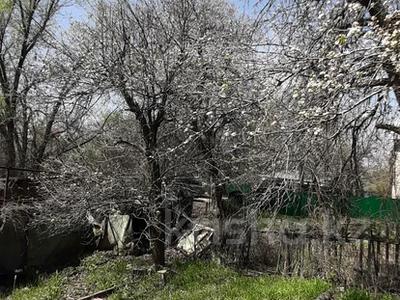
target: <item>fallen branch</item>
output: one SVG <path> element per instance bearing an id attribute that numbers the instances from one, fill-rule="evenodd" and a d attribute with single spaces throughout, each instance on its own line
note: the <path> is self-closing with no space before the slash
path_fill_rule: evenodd
<path id="1" fill-rule="evenodd" d="M 89 300 L 93 298 L 102 296 L 106 296 L 112 293 L 117 287 L 115 286 L 113 287 L 99 291 L 89 295 L 80 298 L 77 300 Z"/>

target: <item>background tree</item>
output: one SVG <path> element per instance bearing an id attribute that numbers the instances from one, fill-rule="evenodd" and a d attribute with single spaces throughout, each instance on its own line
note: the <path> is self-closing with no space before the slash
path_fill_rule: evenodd
<path id="1" fill-rule="evenodd" d="M 297 179 L 306 178 L 314 182 L 321 195 L 323 185 L 327 184 L 346 198 L 348 194 L 362 194 L 366 162 L 369 158 L 371 149 L 380 141 L 376 128 L 390 128 L 385 125 L 396 119 L 395 107 L 396 81 L 395 68 L 398 51 L 394 48 L 396 44 L 396 23 L 391 21 L 397 14 L 396 2 L 366 1 L 271 1 L 263 7 L 258 19 L 265 24 L 267 38 L 263 51 L 273 56 L 273 63 L 266 67 L 266 72 L 272 74 L 276 89 L 273 95 L 275 100 L 267 105 L 273 113 L 266 115 L 262 139 L 268 144 L 274 159 L 268 160 L 273 168 L 269 173 L 287 171 L 298 174 Z M 284 146 L 270 142 L 274 135 Z"/>
<path id="2" fill-rule="evenodd" d="M 26 98 L 29 91 L 36 82 L 36 77 L 34 81 L 26 71 L 32 66 L 27 65 L 31 55 L 46 34 L 45 30 L 48 28 L 49 24 L 59 7 L 59 0 L 49 1 L 31 0 L 33 1 L 9 1 L 7 7 L 1 11 L 1 33 L 0 38 L 1 52 L 0 59 L 2 99 L 2 121 L 0 125 L 0 131 L 6 145 L 7 163 L 8 167 L 15 167 L 17 164 L 17 146 L 24 152 L 26 141 L 27 131 L 28 113 L 26 107 Z M 19 121 L 18 114 L 22 107 L 22 139 L 18 131 L 17 122 Z M 20 159 L 23 160 L 25 155 L 24 153 L 20 153 Z M 21 161 L 22 166 L 25 163 Z"/>
<path id="3" fill-rule="evenodd" d="M 85 53 L 81 53 L 77 56 L 71 57 L 70 44 L 64 43 L 57 35 L 54 24 L 55 16 L 65 2 L 57 0 L 2 1 L 4 6 L 0 13 L 0 80 L 1 90 L 0 113 L 0 135 L 3 142 L 8 167 L 38 167 L 49 154 L 59 154 L 82 140 L 79 130 L 83 123 L 83 117 L 87 115 L 92 107 L 92 100 L 95 95 L 95 91 L 90 92 L 81 80 L 79 68 L 83 65 Z M 69 142 L 61 144 L 54 143 L 57 139 Z"/>

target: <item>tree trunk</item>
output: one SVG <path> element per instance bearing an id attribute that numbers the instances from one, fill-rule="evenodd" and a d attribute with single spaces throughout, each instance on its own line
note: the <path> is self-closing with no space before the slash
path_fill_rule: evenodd
<path id="1" fill-rule="evenodd" d="M 15 129 L 13 120 L 11 120 L 6 123 L 6 133 L 4 137 L 6 146 L 5 148 L 6 154 L 6 165 L 11 168 L 16 167 L 16 152 L 14 140 Z"/>
<path id="2" fill-rule="evenodd" d="M 155 220 L 153 224 L 151 224 L 150 229 L 150 236 L 152 245 L 151 247 L 153 264 L 157 267 L 165 265 L 165 232 L 164 228 L 165 224 L 164 225 L 165 219 L 165 208 L 160 207 L 157 211 L 155 216 Z"/>
<path id="3" fill-rule="evenodd" d="M 226 242 L 225 229 L 224 231 L 225 223 L 225 211 L 223 203 L 223 198 L 222 200 L 224 190 L 224 186 L 220 184 L 219 179 L 219 171 L 216 163 L 214 159 L 210 159 L 210 163 L 211 167 L 210 171 L 211 175 L 213 190 L 213 200 L 212 198 L 213 203 L 216 203 L 218 210 L 218 224 L 219 236 L 220 240 L 219 240 L 221 248 L 225 247 Z"/>
<path id="4" fill-rule="evenodd" d="M 161 266 L 165 265 L 165 208 L 163 203 L 162 192 L 162 181 L 161 176 L 160 165 L 159 160 L 155 151 L 149 151 L 147 157 L 151 173 L 150 176 L 151 184 L 149 196 L 150 204 L 155 209 L 151 213 L 150 220 L 151 222 L 150 227 L 150 231 L 151 247 L 153 263 L 157 266 Z"/>
<path id="5" fill-rule="evenodd" d="M 45 157 L 45 152 L 47 147 L 51 140 L 52 136 L 51 132 L 57 115 L 60 108 L 62 104 L 61 101 L 58 101 L 54 104 L 52 112 L 48 121 L 47 122 L 42 142 L 36 152 L 34 157 L 35 161 L 35 167 L 38 168 L 43 161 Z"/>
<path id="6" fill-rule="evenodd" d="M 130 109 L 135 115 L 140 124 L 142 131 L 142 136 L 146 146 L 145 156 L 147 161 L 150 181 L 149 198 L 151 211 L 149 213 L 148 218 L 150 230 L 149 229 L 153 263 L 157 266 L 161 266 L 165 264 L 165 231 L 166 227 L 165 220 L 165 207 L 162 195 L 162 181 L 160 161 L 157 151 L 157 134 L 160 126 L 164 119 L 165 110 L 160 109 L 156 115 L 155 119 L 152 114 L 158 110 L 151 108 L 147 110 L 142 109 L 139 105 L 124 87 L 121 91 L 126 102 Z M 149 98 L 150 102 L 154 100 L 153 98 Z"/>

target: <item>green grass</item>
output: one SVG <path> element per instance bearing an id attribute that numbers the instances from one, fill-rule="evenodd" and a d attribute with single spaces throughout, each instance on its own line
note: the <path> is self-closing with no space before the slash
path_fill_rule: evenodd
<path id="1" fill-rule="evenodd" d="M 61 298 L 63 290 L 63 285 L 65 282 L 65 277 L 57 273 L 46 278 L 42 278 L 38 280 L 38 282 L 34 285 L 29 286 L 22 288 L 16 289 L 9 297 L 10 299 L 15 300 L 52 300 Z"/>
<path id="2" fill-rule="evenodd" d="M 151 295 L 157 291 L 157 284 L 160 281 L 156 273 L 148 276 L 143 277 L 138 281 L 133 279 L 132 272 L 134 267 L 138 268 L 139 267 L 145 268 L 150 267 L 149 263 L 143 261 L 138 258 L 131 260 L 121 257 L 114 259 L 109 259 L 105 257 L 100 253 L 96 253 L 95 255 L 90 256 L 83 260 L 82 265 L 84 270 L 84 274 L 83 278 L 84 282 L 91 290 L 96 291 L 113 287 L 117 287 L 116 291 L 107 299 L 131 299 L 136 298 L 141 299 L 147 295 Z M 152 300 L 152 297 L 147 298 Z"/>
<path id="3" fill-rule="evenodd" d="M 98 255 L 94 255 L 85 259 L 82 263 L 84 269 L 84 273 L 83 280 L 87 286 L 94 290 L 100 290 L 105 289 L 116 286 L 120 286 L 126 283 L 128 283 L 132 269 L 132 264 L 130 264 L 128 260 L 122 259 L 117 259 L 102 261 L 102 257 Z"/>
<path id="4" fill-rule="evenodd" d="M 258 299 L 273 300 L 313 300 L 332 287 L 330 284 L 320 279 L 286 278 L 288 277 L 269 276 L 249 277 L 241 274 L 230 268 L 222 266 L 212 262 L 196 261 L 175 264 L 171 267 L 176 273 L 169 275 L 166 286 L 162 286 L 159 274 L 155 273 L 134 279 L 132 275 L 132 269 L 139 267 L 149 267 L 149 263 L 136 258 L 132 259 L 122 257 L 112 258 L 100 253 L 85 258 L 77 269 L 80 273 L 80 283 L 86 286 L 89 293 L 116 286 L 115 292 L 108 299 L 114 300 L 131 299 L 148 299 L 171 300 L 188 299 L 193 300 L 214 299 L 218 300 L 227 299 L 233 299 L 254 300 Z M 66 280 L 68 273 L 61 272 L 44 279 L 39 280 L 37 284 L 28 288 L 17 289 L 9 299 L 17 300 L 28 299 L 60 299 L 71 283 Z M 378 297 L 361 290 L 348 290 L 341 295 L 337 295 L 339 300 L 359 300 L 396 299 L 388 296 L 382 296 Z"/>
<path id="5" fill-rule="evenodd" d="M 138 282 L 132 287 L 127 286 L 114 295 L 111 299 L 169 299 L 173 300 L 184 299 L 198 300 L 209 299 L 246 299 L 250 300 L 254 299 L 279 300 L 303 300 L 314 299 L 326 290 L 330 288 L 329 284 L 321 280 L 315 279 L 310 280 L 297 278 L 288 278 L 264 276 L 255 278 L 242 275 L 228 268 L 209 262 L 193 262 L 189 263 L 176 265 L 175 269 L 177 274 L 170 279 L 166 287 L 160 287 L 160 281 L 157 274 L 151 275 Z"/>
<path id="6" fill-rule="evenodd" d="M 310 280 L 297 278 L 267 277 L 248 277 L 235 272 L 225 267 L 216 264 L 195 262 L 187 265 L 183 265 L 178 268 L 178 275 L 172 279 L 168 288 L 161 293 L 160 299 L 167 299 L 167 296 L 171 296 L 171 299 L 217 299 L 258 299 L 281 300 L 290 299 L 297 300 L 314 299 L 330 287 L 328 283 L 316 279 Z"/>
<path id="7" fill-rule="evenodd" d="M 386 294 L 382 295 L 384 294 L 375 295 L 367 291 L 358 289 L 350 289 L 346 291 L 345 291 L 341 297 L 340 296 L 340 300 L 393 300 L 398 299 L 400 298 L 390 295 Z"/>

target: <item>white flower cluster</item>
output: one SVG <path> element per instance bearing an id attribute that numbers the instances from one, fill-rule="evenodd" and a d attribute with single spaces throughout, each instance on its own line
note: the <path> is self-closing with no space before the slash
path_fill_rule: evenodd
<path id="1" fill-rule="evenodd" d="M 348 3 L 347 6 L 348 12 L 352 15 L 356 16 L 357 15 L 362 11 L 363 7 L 360 3 L 356 2 L 351 2 L 353 3 Z"/>
<path id="2" fill-rule="evenodd" d="M 347 34 L 347 38 L 354 37 L 359 37 L 362 32 L 362 28 L 358 22 L 354 22 L 349 30 Z"/>
<path id="3" fill-rule="evenodd" d="M 387 16 L 385 20 L 386 24 L 385 28 L 381 29 L 379 32 L 382 38 L 382 45 L 384 49 L 381 55 L 383 59 L 389 60 L 390 62 L 395 68 L 397 72 L 400 72 L 400 11 L 399 11 Z"/>

